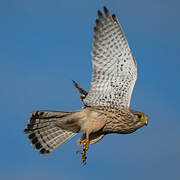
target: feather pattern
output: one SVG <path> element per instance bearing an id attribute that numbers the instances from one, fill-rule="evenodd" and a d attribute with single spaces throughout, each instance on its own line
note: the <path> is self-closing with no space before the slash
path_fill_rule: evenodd
<path id="1" fill-rule="evenodd" d="M 135 60 L 131 53 L 128 43 L 121 27 L 116 16 L 113 13 L 112 17 L 106 6 L 104 8 L 105 17 L 99 10 L 98 13 L 98 18 L 96 21 L 96 25 L 94 28 L 94 41 L 92 55 L 92 60 L 93 72 L 90 91 L 83 101 L 86 106 L 105 106 L 119 109 L 121 106 L 129 107 L 132 93 L 137 77 L 137 69 Z"/>
<path id="2" fill-rule="evenodd" d="M 77 134 L 78 130 L 74 131 L 68 130 L 70 129 L 65 129 L 64 126 L 66 123 L 68 118 L 66 118 L 74 112 L 69 112 L 49 111 L 37 111 L 30 114 L 32 115 L 29 121 L 29 125 L 28 123 L 25 130 L 24 129 L 24 133 L 26 133 L 31 134 L 27 137 L 31 142 L 32 145 L 34 145 L 35 149 L 39 150 L 40 154 L 44 154 L 46 155 L 50 153 L 72 137 Z M 61 122 L 62 120 L 62 127 L 56 125 L 57 121 Z"/>

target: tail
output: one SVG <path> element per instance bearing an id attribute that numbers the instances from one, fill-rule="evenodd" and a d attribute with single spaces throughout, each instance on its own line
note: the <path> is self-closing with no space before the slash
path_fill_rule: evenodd
<path id="1" fill-rule="evenodd" d="M 32 112 L 29 122 L 24 130 L 24 133 L 29 134 L 28 138 L 31 142 L 32 145 L 34 145 L 35 149 L 39 150 L 41 155 L 47 155 L 57 148 L 69 139 L 76 135 L 79 131 L 79 127 L 77 125 L 73 125 L 73 123 L 71 123 L 71 127 L 70 128 L 65 124 L 70 124 L 69 122 L 72 118 L 74 113 L 78 111 L 70 112 L 50 111 L 35 111 L 37 112 Z"/>

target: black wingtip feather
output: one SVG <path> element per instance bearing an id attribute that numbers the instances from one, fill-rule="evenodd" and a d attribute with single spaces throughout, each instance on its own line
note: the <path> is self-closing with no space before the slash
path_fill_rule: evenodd
<path id="1" fill-rule="evenodd" d="M 110 14 L 109 11 L 106 7 L 105 5 L 103 9 L 104 11 L 104 12 L 107 17 L 111 15 Z"/>
<path id="2" fill-rule="evenodd" d="M 115 14 L 112 14 L 112 17 L 115 22 L 118 22 L 117 18 Z"/>
<path id="3" fill-rule="evenodd" d="M 97 27 L 94 27 L 94 32 L 97 32 Z"/>
<path id="4" fill-rule="evenodd" d="M 101 11 L 99 9 L 97 12 L 99 18 L 103 17 L 103 15 Z"/>
<path id="5" fill-rule="evenodd" d="M 96 19 L 96 25 L 98 25 L 100 23 L 98 19 Z"/>
<path id="6" fill-rule="evenodd" d="M 74 85 L 78 90 L 79 92 L 85 96 L 87 96 L 88 93 L 83 89 L 80 87 L 78 83 L 73 80 L 72 80 Z"/>

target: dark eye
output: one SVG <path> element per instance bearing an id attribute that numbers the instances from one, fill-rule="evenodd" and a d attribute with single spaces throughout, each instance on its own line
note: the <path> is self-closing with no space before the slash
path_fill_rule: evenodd
<path id="1" fill-rule="evenodd" d="M 138 119 L 141 119 L 142 115 L 138 115 Z"/>

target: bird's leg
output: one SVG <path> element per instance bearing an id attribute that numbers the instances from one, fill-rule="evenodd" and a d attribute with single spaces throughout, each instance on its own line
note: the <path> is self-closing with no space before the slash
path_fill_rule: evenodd
<path id="1" fill-rule="evenodd" d="M 86 135 L 85 139 L 81 140 L 80 143 L 81 144 L 83 145 L 83 150 L 88 150 L 89 146 L 89 133 L 87 132 L 86 131 Z"/>
<path id="2" fill-rule="evenodd" d="M 89 134 L 90 133 L 86 132 L 86 136 L 85 139 L 81 140 L 80 143 L 81 144 L 83 145 L 83 149 L 81 152 L 80 150 L 76 152 L 79 154 L 82 154 L 82 159 L 84 164 L 86 164 L 86 158 L 87 160 L 86 151 L 88 150 L 89 146 Z"/>
<path id="3" fill-rule="evenodd" d="M 84 164 L 86 164 L 86 160 L 87 158 L 86 154 L 86 150 L 83 149 L 82 151 L 80 150 L 77 151 L 78 154 L 82 154 L 82 159 Z"/>

